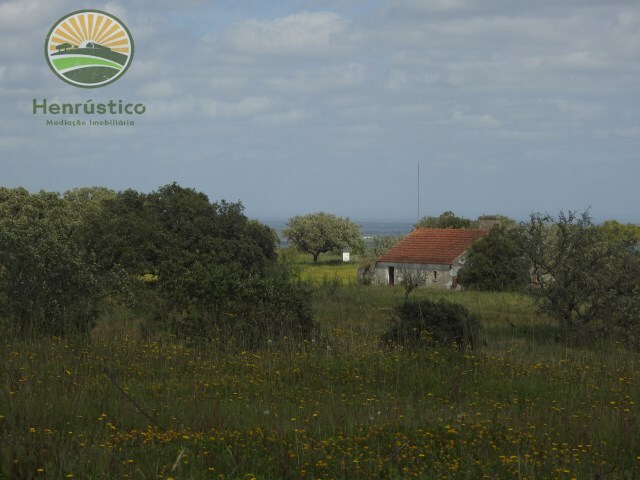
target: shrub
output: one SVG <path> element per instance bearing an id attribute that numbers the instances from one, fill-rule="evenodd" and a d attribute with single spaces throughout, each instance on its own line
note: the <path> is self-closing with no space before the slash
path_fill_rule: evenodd
<path id="1" fill-rule="evenodd" d="M 437 345 L 454 346 L 461 348 L 475 348 L 477 344 L 479 331 L 479 320 L 463 306 L 442 299 L 436 302 L 424 299 L 420 300 L 405 301 L 394 308 L 396 316 L 390 329 L 383 336 L 384 343 L 388 345 L 396 344 L 411 349 L 432 347 Z"/>
<path id="2" fill-rule="evenodd" d="M 310 299 L 310 288 L 304 283 L 291 278 L 284 267 L 275 267 L 263 278 L 247 278 L 239 284 L 234 294 L 216 303 L 210 303 L 192 300 L 188 306 L 179 310 L 174 308 L 162 308 L 159 316 L 155 318 L 156 328 L 161 325 L 179 338 L 196 343 L 204 342 L 213 344 L 223 350 L 232 349 L 253 350 L 263 348 L 276 347 L 303 342 L 312 338 L 317 326 L 313 316 Z"/>

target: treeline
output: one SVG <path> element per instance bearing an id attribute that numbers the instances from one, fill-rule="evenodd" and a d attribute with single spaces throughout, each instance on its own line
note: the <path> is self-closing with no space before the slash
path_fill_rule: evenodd
<path id="1" fill-rule="evenodd" d="M 81 188 L 61 194 L 41 191 L 33 194 L 21 188 L 14 189 L 0 188 L 0 325 L 3 336 L 39 336 L 89 333 L 105 304 L 116 303 L 144 309 L 148 328 L 166 330 L 180 337 L 204 339 L 225 343 L 242 342 L 242 347 L 251 348 L 261 344 L 309 338 L 314 328 L 308 292 L 277 259 L 277 236 L 269 227 L 247 218 L 240 203 L 211 202 L 206 195 L 174 183 L 147 194 L 131 190 L 116 192 L 103 188 Z"/>

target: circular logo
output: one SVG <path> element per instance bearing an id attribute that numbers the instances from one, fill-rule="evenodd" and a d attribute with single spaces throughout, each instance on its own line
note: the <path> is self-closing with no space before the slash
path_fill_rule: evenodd
<path id="1" fill-rule="evenodd" d="M 130 65 L 133 58 L 134 48 L 133 38 L 124 23 L 111 14 L 95 10 L 81 10 L 69 14 L 57 21 L 51 29 L 45 41 L 45 56 L 50 67 L 55 74 L 64 81 L 77 87 L 88 88 L 102 87 L 115 81 L 123 75 Z"/>

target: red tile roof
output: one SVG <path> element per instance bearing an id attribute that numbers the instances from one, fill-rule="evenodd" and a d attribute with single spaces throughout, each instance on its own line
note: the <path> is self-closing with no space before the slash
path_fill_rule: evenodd
<path id="1" fill-rule="evenodd" d="M 377 262 L 435 264 L 450 265 L 470 246 L 472 242 L 485 235 L 489 230 L 442 229 L 418 228 L 380 257 Z"/>

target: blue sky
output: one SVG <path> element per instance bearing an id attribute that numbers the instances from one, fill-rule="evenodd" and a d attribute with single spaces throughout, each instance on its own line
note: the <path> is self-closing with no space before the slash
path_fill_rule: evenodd
<path id="1" fill-rule="evenodd" d="M 357 219 L 416 220 L 417 167 L 420 163 L 421 214 L 437 215 L 446 209 L 468 217 L 498 213 L 524 220 L 533 211 L 583 210 L 589 207 L 594 218 L 640 223 L 640 3 L 634 0 L 425 0 L 185 1 L 81 2 L 65 0 L 0 1 L 0 186 L 61 191 L 91 185 L 148 191 L 174 181 L 207 193 L 212 200 L 242 201 L 250 218 L 279 219 L 320 210 Z M 49 69 L 42 53 L 46 35 L 55 21 L 69 12 L 90 7 L 109 12 L 126 22 L 137 46 L 131 67 L 119 81 L 100 89 L 79 89 L 60 81 Z M 45 126 L 46 116 L 31 114 L 33 98 L 64 103 L 117 100 L 147 105 L 147 113 L 136 120 L 135 127 L 71 129 Z"/>

